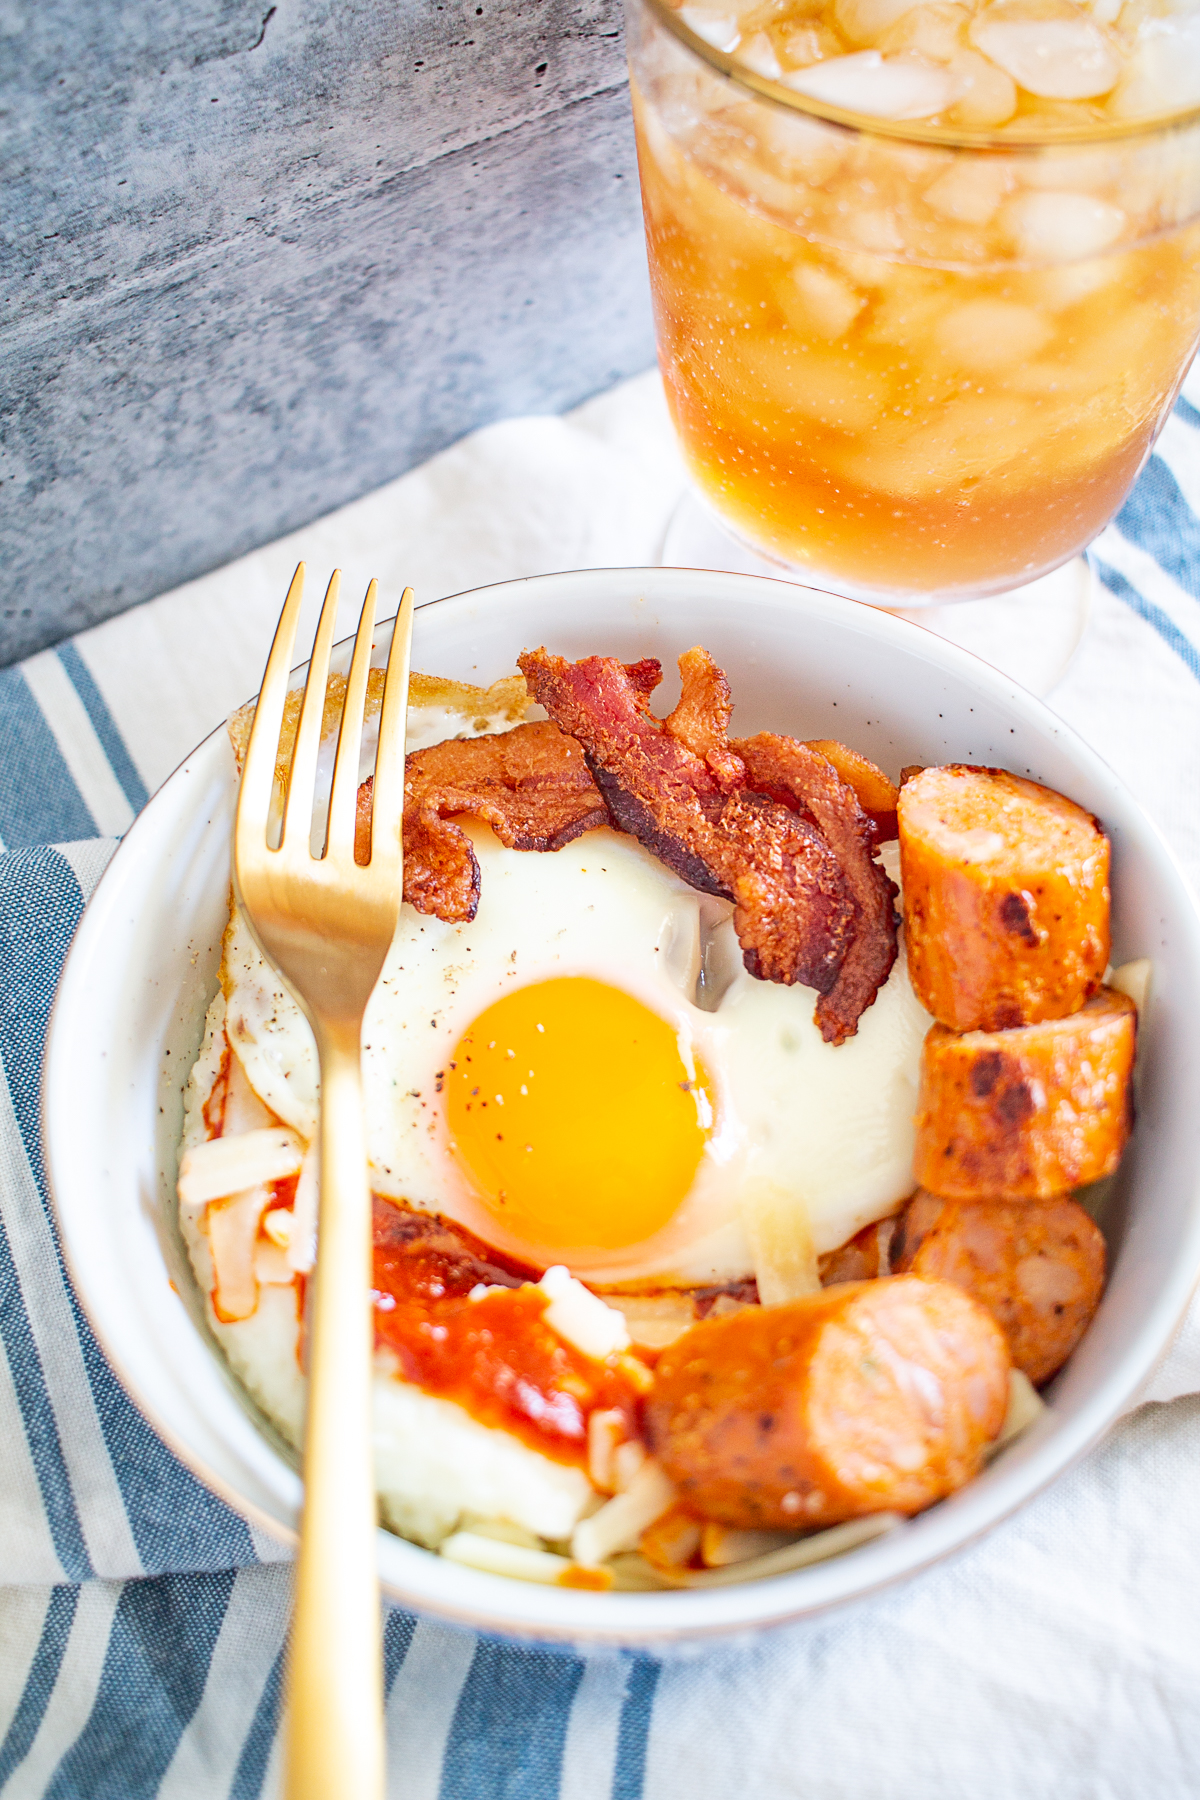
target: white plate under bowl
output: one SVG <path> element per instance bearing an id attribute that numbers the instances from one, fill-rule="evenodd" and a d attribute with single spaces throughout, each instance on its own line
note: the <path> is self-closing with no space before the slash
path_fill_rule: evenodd
<path id="1" fill-rule="evenodd" d="M 1100 1436 L 1146 1381 L 1185 1307 L 1200 1261 L 1200 1111 L 1193 1092 L 1200 999 L 1200 916 L 1165 842 L 1106 765 L 1048 709 L 982 662 L 916 626 L 866 606 L 758 577 L 657 568 L 557 574 L 466 593 L 420 609 L 415 624 L 415 667 L 483 684 L 511 671 L 521 648 L 543 644 L 569 656 L 606 652 L 630 660 L 656 654 L 672 673 L 678 652 L 701 641 L 730 674 L 739 735 L 765 728 L 848 741 L 894 774 L 903 764 L 963 761 L 1004 766 L 1060 789 L 1100 816 L 1113 839 L 1114 959 L 1154 958 L 1153 996 L 1141 1045 L 1138 1127 L 1103 1221 L 1111 1249 L 1110 1285 L 1093 1326 L 1051 1392 L 1048 1414 L 965 1490 L 885 1537 L 836 1559 L 776 1579 L 703 1591 L 608 1595 L 528 1585 L 462 1567 L 381 1531 L 378 1558 L 387 1594 L 426 1613 L 524 1637 L 644 1644 L 749 1629 L 796 1618 L 861 1597 L 965 1545 L 1029 1498 Z M 227 897 L 235 767 L 223 729 L 205 741 L 154 797 L 122 843 L 85 913 L 66 966 L 50 1030 L 45 1071 L 45 1150 L 63 1241 L 78 1293 L 117 1373 L 152 1425 L 204 1482 L 264 1529 L 291 1536 L 301 1494 L 294 1460 L 244 1399 L 214 1347 L 175 1224 L 174 1186 L 184 1084 L 215 982 Z"/>

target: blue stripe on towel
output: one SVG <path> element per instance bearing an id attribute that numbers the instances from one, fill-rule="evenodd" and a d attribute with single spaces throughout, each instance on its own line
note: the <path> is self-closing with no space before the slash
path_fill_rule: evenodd
<path id="1" fill-rule="evenodd" d="M 566 1730 L 572 1701 L 583 1674 L 583 1661 L 574 1654 L 549 1649 L 525 1648 L 492 1639 L 480 1639 L 458 1704 L 446 1748 L 440 1800 L 548 1800 L 557 1793 Z"/>
<path id="2" fill-rule="evenodd" d="M 1126 577 L 1106 563 L 1094 551 L 1089 553 L 1100 577 L 1107 588 L 1157 631 L 1160 636 L 1176 653 L 1195 678 L 1200 679 L 1200 656 L 1195 645 L 1174 623 L 1164 611 L 1145 599 Z"/>
<path id="3" fill-rule="evenodd" d="M 662 1665 L 652 1657 L 640 1653 L 633 1657 L 623 1705 L 618 1738 L 616 1765 L 611 1800 L 641 1800 L 645 1772 L 646 1752 L 655 1694 Z"/>
<path id="4" fill-rule="evenodd" d="M 82 910 L 82 897 L 72 869 L 57 851 L 46 848 L 0 856 L 0 1078 L 5 1079 L 26 1154 L 41 1190 L 39 1099 L 42 1043 L 59 971 Z M 17 1398 L 55 1549 L 65 1574 L 80 1580 L 92 1574 L 41 1362 L 32 1333 L 6 1228 L 0 1223 L 0 1321 Z"/>
<path id="5" fill-rule="evenodd" d="M 258 1800 L 275 1736 L 279 1715 L 285 1648 L 281 1647 L 276 1657 L 260 1698 L 251 1727 L 247 1735 L 229 1792 L 229 1800 Z"/>
<path id="6" fill-rule="evenodd" d="M 412 1615 L 395 1608 L 385 1608 L 383 1648 L 384 1672 L 384 1694 L 388 1695 L 400 1667 L 408 1653 L 417 1621 Z"/>
<path id="7" fill-rule="evenodd" d="M 0 1790 L 27 1754 L 41 1724 L 61 1668 L 78 1602 L 79 1588 L 72 1586 L 59 1586 L 52 1591 L 41 1634 L 16 1711 L 0 1748 Z"/>
<path id="8" fill-rule="evenodd" d="M 46 1195 L 40 1140 L 41 1053 L 46 1026 L 61 967 L 82 912 L 82 896 L 74 872 L 59 851 L 44 846 L 0 856 L 0 1053 L 24 1147 L 45 1205 Z M 63 1274 L 96 1409 L 141 1559 L 148 1572 L 177 1568 L 216 1570 L 257 1561 L 246 1523 L 186 1470 L 137 1411 L 113 1375 Z M 79 1579 L 91 1574 L 36 1353 L 6 1243 L 0 1253 L 0 1301 L 15 1383 L 59 1558 L 68 1574 Z"/>
<path id="9" fill-rule="evenodd" d="M 72 1293 L 72 1306 L 97 1413 L 118 1481 L 139 1556 L 148 1573 L 179 1567 L 198 1571 L 220 1571 L 258 1561 L 246 1522 L 183 1466 L 130 1401 L 112 1373 Z"/>
<path id="10" fill-rule="evenodd" d="M 1193 427 L 1200 427 L 1200 410 L 1185 398 L 1181 397 L 1176 402 L 1174 411 L 1185 423 Z"/>
<path id="11" fill-rule="evenodd" d="M 42 1053 L 46 1029 L 61 968 L 82 913 L 83 901 L 77 878 L 66 859 L 55 849 L 43 846 L 0 858 L 0 1053 L 26 1154 L 41 1187 L 40 1090 Z"/>
<path id="12" fill-rule="evenodd" d="M 0 1222 L 0 1333 L 3 1337 L 12 1380 L 52 1542 L 63 1572 L 72 1580 L 84 1579 L 93 1573 L 71 1487 L 54 1412 L 46 1386 L 41 1360 L 33 1337 L 5 1229 Z"/>
<path id="13" fill-rule="evenodd" d="M 115 776 L 134 812 L 140 811 L 148 801 L 147 791 L 109 709 L 91 672 L 72 641 L 58 647 L 57 654 L 83 705 Z"/>
<path id="14" fill-rule="evenodd" d="M 75 785 L 57 743 L 19 668 L 0 669 L 0 844 L 8 849 L 55 842 L 71 842 L 96 836 L 96 824 Z"/>
<path id="15" fill-rule="evenodd" d="M 116 1610 L 94 1708 L 83 1730 L 61 1762 L 44 1794 L 48 1800 L 152 1800 L 175 1752 L 180 1737 L 198 1707 L 235 1577 L 234 1570 L 202 1577 L 171 1575 L 126 1583 Z"/>
<path id="16" fill-rule="evenodd" d="M 1122 534 L 1155 560 L 1188 595 L 1200 600 L 1200 522 L 1189 508 L 1170 469 L 1160 456 L 1153 454 L 1115 521 Z"/>

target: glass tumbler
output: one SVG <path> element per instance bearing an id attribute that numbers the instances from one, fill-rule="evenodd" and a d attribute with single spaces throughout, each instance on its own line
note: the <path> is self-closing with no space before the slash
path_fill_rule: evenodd
<path id="1" fill-rule="evenodd" d="M 817 586 L 886 606 L 909 608 L 1004 593 L 1053 570 L 1085 547 L 1120 507 L 1170 410 L 1200 333 L 1200 115 L 1033 135 L 968 133 L 868 118 L 824 106 L 744 67 L 701 37 L 663 0 L 626 0 L 632 90 L 659 358 L 671 414 L 695 487 L 728 529 L 759 554 Z"/>

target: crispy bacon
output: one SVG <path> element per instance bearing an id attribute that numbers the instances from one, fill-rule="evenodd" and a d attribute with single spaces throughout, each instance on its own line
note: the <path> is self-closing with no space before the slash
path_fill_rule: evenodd
<path id="1" fill-rule="evenodd" d="M 680 656 L 681 694 L 679 702 L 663 724 L 669 734 L 703 760 L 723 791 L 731 792 L 747 784 L 742 760 L 730 749 L 728 731 L 732 710 L 732 701 L 727 677 L 707 652 L 700 647 L 695 647 Z"/>
<path id="2" fill-rule="evenodd" d="M 735 741 L 732 748 L 744 765 L 748 784 L 758 792 L 788 792 L 813 819 L 836 857 L 856 912 L 855 926 L 833 987 L 821 996 L 815 1014 L 825 1040 L 839 1045 L 857 1029 L 857 1022 L 889 975 L 897 954 L 897 930 L 893 901 L 899 891 L 873 856 L 875 834 L 872 822 L 860 804 L 853 788 L 843 780 L 829 759 L 800 741 L 772 733 L 761 733 L 751 739 Z"/>
<path id="3" fill-rule="evenodd" d="M 807 740 L 807 748 L 819 753 L 832 763 L 839 775 L 855 792 L 860 805 L 875 827 L 875 844 L 879 845 L 898 838 L 897 810 L 898 788 L 877 766 L 858 752 L 834 740 Z"/>
<path id="4" fill-rule="evenodd" d="M 470 841 L 453 816 L 468 814 L 488 822 L 505 845 L 519 850 L 555 851 L 582 833 L 608 823 L 607 813 L 577 744 L 550 721 L 521 724 L 509 731 L 465 740 L 450 740 L 411 754 L 406 762 L 404 830 L 404 898 L 419 911 L 450 921 L 468 922 L 474 918 L 479 898 L 479 867 Z M 359 789 L 355 853 L 361 861 L 369 855 L 372 782 L 368 779 Z"/>
<path id="5" fill-rule="evenodd" d="M 636 663 L 624 665 L 626 672 L 632 684 L 641 696 L 648 697 L 660 684 L 662 677 L 662 665 L 656 658 L 645 658 Z"/>
<path id="6" fill-rule="evenodd" d="M 735 901 L 735 926 L 747 968 L 759 978 L 814 987 L 822 995 L 832 990 L 849 945 L 856 911 L 833 852 L 818 829 L 793 808 L 749 788 L 742 763 L 725 741 L 730 704 L 726 679 L 702 650 L 691 651 L 680 661 L 685 690 L 678 709 L 667 721 L 654 718 L 623 666 L 613 658 L 591 657 L 574 664 L 540 649 L 517 659 L 534 695 L 562 728 L 578 739 L 614 822 L 634 835 L 693 887 Z"/>
<path id="7" fill-rule="evenodd" d="M 406 766 L 405 898 L 419 910 L 452 922 L 472 920 L 479 902 L 479 868 L 469 838 L 454 818 L 469 814 L 488 823 L 507 847 L 554 851 L 582 833 L 609 822 L 635 836 L 664 863 L 697 889 L 735 902 L 735 925 L 748 971 L 762 979 L 806 985 L 819 992 L 816 1019 L 826 1040 L 838 1044 L 850 1036 L 891 969 L 897 949 L 892 885 L 873 857 L 881 810 L 885 812 L 891 786 L 880 770 L 838 745 L 808 745 L 772 733 L 732 742 L 728 735 L 732 705 L 727 677 L 699 646 L 681 656 L 682 697 L 667 719 L 654 717 L 647 705 L 663 674 L 655 658 L 624 666 L 613 658 L 592 657 L 575 664 L 537 650 L 519 659 L 531 691 L 553 717 L 490 736 L 446 742 L 411 755 Z M 368 855 L 372 783 L 360 788 L 355 856 Z"/>

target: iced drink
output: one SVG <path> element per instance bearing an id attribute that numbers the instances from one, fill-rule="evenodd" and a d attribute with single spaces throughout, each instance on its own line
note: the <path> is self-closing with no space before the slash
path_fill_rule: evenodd
<path id="1" fill-rule="evenodd" d="M 1060 0 L 905 6 L 902 0 L 771 0 L 739 16 L 688 5 L 673 30 L 661 0 L 630 0 L 634 105 L 660 359 L 675 425 L 697 485 L 725 520 L 760 549 L 841 591 L 881 600 L 948 599 L 1005 590 L 1060 564 L 1088 542 L 1119 507 L 1170 407 L 1200 331 L 1200 132 L 1193 118 L 1160 116 L 1200 102 L 1200 14 L 1078 8 Z M 834 116 L 814 117 L 787 100 L 790 93 Z"/>

